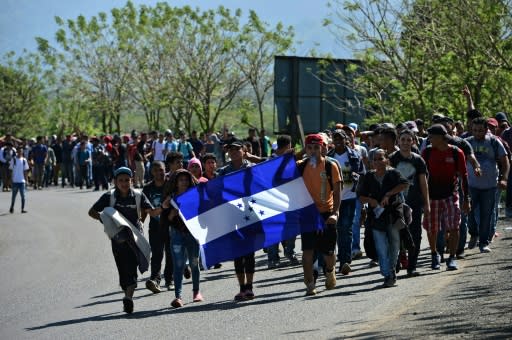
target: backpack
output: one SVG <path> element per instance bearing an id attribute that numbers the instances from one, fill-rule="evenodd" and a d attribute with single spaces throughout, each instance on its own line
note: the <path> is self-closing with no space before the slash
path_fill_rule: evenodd
<path id="1" fill-rule="evenodd" d="M 325 157 L 325 163 L 330 165 L 325 167 L 325 168 L 327 179 L 329 180 L 329 184 L 332 191 L 333 186 L 332 179 L 332 166 L 337 166 L 340 173 L 341 173 L 341 170 L 339 165 L 337 161 L 328 157 Z M 306 158 L 304 161 L 298 164 L 298 168 L 301 175 L 303 175 L 306 166 L 310 158 Z"/>
<path id="2" fill-rule="evenodd" d="M 452 150 L 453 157 L 456 171 L 458 172 L 458 152 L 459 148 L 455 146 L 451 145 L 448 145 Z M 425 149 L 425 153 L 424 160 L 428 170 L 428 160 L 429 160 L 432 149 L 432 146 L 429 144 Z"/>
<path id="3" fill-rule="evenodd" d="M 130 190 L 134 193 L 136 202 L 137 210 L 137 214 L 140 220 L 141 216 L 141 201 L 142 193 L 140 190 L 134 189 L 131 188 Z M 115 188 L 114 188 L 109 191 L 110 195 L 110 207 L 114 207 L 115 206 L 116 198 L 114 192 L 115 192 Z"/>

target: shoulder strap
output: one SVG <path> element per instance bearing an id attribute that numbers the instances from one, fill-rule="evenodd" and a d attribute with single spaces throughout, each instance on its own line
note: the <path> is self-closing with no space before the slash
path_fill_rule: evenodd
<path id="1" fill-rule="evenodd" d="M 141 216 L 141 201 L 142 193 L 140 190 L 136 189 L 130 189 L 134 194 L 136 202 L 137 212 L 139 219 Z M 115 192 L 115 188 L 114 188 L 109 191 L 110 193 L 110 207 L 114 207 L 116 201 Z"/>
<path id="2" fill-rule="evenodd" d="M 329 178 L 329 183 L 332 191 L 333 186 L 332 179 L 332 166 L 335 165 L 337 166 L 337 164 L 332 164 L 336 162 L 334 162 L 328 158 L 325 158 L 325 162 L 326 164 L 325 169 L 328 180 Z M 309 160 L 310 159 L 306 157 L 304 161 L 299 163 L 298 166 L 299 171 L 302 176 L 303 174 L 306 166 Z"/>
<path id="3" fill-rule="evenodd" d="M 458 147 L 452 145 L 451 147 L 452 149 L 453 157 L 455 165 L 455 166 L 458 172 L 458 155 L 459 157 L 458 150 L 459 150 Z"/>
<path id="4" fill-rule="evenodd" d="M 430 154 L 432 149 L 431 145 L 427 145 L 425 149 L 425 155 L 424 159 L 427 166 L 428 169 L 428 163 L 430 156 Z"/>

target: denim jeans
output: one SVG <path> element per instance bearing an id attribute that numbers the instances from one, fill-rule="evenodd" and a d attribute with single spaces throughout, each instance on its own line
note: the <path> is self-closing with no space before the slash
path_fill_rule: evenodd
<path id="1" fill-rule="evenodd" d="M 21 200 L 21 206 L 23 211 L 25 207 L 25 198 L 26 186 L 24 182 L 20 182 L 22 183 L 12 183 L 12 189 L 11 204 L 11 208 L 14 208 L 14 206 L 16 198 L 18 191 L 20 192 Z"/>
<path id="2" fill-rule="evenodd" d="M 399 252 L 400 244 L 400 237 L 399 230 L 391 226 L 389 226 L 387 230 L 383 231 L 372 229 L 377 254 L 381 273 L 385 278 L 391 277 L 395 275 L 395 268 L 397 261 Z"/>
<path id="3" fill-rule="evenodd" d="M 360 243 L 360 228 L 361 216 L 362 204 L 359 199 L 356 199 L 355 212 L 355 213 L 352 226 L 352 252 L 360 251 L 361 250 Z"/>
<path id="4" fill-rule="evenodd" d="M 171 237 L 170 247 L 172 252 L 174 271 L 173 276 L 175 287 L 175 298 L 181 298 L 183 277 L 183 273 L 186 262 L 186 258 L 187 254 L 192 273 L 193 292 L 199 291 L 200 276 L 199 267 L 199 244 L 188 231 L 184 233 L 176 230 L 175 228 L 170 228 L 170 239 Z"/>
<path id="5" fill-rule="evenodd" d="M 337 245 L 338 249 L 337 258 L 341 266 L 345 263 L 351 263 L 352 257 L 352 228 L 355 214 L 356 204 L 356 198 L 352 199 L 342 200 L 339 212 L 339 216 L 337 224 Z"/>
<path id="6" fill-rule="evenodd" d="M 496 231 L 496 228 L 497 222 L 499 218 L 499 204 L 501 200 L 501 189 L 497 188 L 496 191 L 494 210 L 494 214 L 491 217 L 491 223 L 489 237 L 489 242 L 493 237 Z"/>
<path id="7" fill-rule="evenodd" d="M 468 224 L 469 232 L 472 237 L 479 237 L 479 247 L 481 249 L 489 244 L 489 239 L 491 228 L 491 219 L 495 212 L 495 206 L 496 188 L 484 189 L 470 188 L 469 187 L 472 203 L 472 208 L 469 215 Z M 478 217 L 474 211 L 478 209 L 479 211 Z"/>

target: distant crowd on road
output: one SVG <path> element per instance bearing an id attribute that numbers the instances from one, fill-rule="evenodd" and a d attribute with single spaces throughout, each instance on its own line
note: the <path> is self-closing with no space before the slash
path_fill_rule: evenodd
<path id="1" fill-rule="evenodd" d="M 491 253 L 491 244 L 495 236 L 501 198 L 505 195 L 506 217 L 512 217 L 512 183 L 509 172 L 512 140 L 512 129 L 505 112 L 498 112 L 492 117 L 485 117 L 473 105 L 469 91 L 466 86 L 463 91 L 468 101 L 465 124 L 453 120 L 446 111 L 432 113 L 430 125 L 419 119 L 395 124 L 389 123 L 375 124 L 362 132 L 356 123 L 343 124 L 306 136 L 303 149 L 295 155 L 307 189 L 325 220 L 323 233 L 305 233 L 301 235 L 303 272 L 307 296 L 315 295 L 317 278 L 324 274 L 326 290 L 335 288 L 337 274 L 350 275 L 353 261 L 363 257 L 363 249 L 372 266 L 380 266 L 384 287 L 396 286 L 398 272 L 405 269 L 407 277 L 419 276 L 418 258 L 424 228 L 431 249 L 430 268 L 438 271 L 444 262 L 447 270 L 458 270 L 457 260 L 464 259 L 466 249 L 478 248 L 481 253 Z M 278 136 L 275 144 L 262 132 L 250 128 L 248 138 L 240 139 L 227 133 L 220 137 L 215 134 L 188 137 L 183 132 L 175 139 L 171 130 L 111 137 L 66 136 L 65 140 L 39 137 L 33 141 L 22 141 L 10 136 L 3 138 L 0 153 L 3 191 L 13 190 L 11 213 L 20 182 L 29 183 L 35 190 L 50 185 L 66 185 L 108 190 L 111 180 L 115 188 L 104 193 L 88 212 L 91 217 L 100 220 L 100 213 L 108 206 L 114 207 L 139 228 L 146 217 L 150 216 L 148 236 L 151 249 L 150 277 L 145 286 L 156 294 L 165 287 L 176 292 L 171 305 L 176 308 L 184 305 L 182 293 L 183 276 L 193 280 L 193 302 L 204 300 L 199 288 L 200 264 L 199 245 L 168 200 L 200 183 L 294 151 L 289 135 Z M 137 257 L 130 236 L 120 240 L 112 239 L 112 248 L 124 294 L 123 305 L 127 314 L 133 311 L 133 295 L 137 282 Z M 238 302 L 255 298 L 254 288 L 255 258 L 252 252 L 235 260 L 235 270 L 240 289 L 234 297 Z M 293 239 L 282 241 L 286 262 L 281 261 L 279 243 L 266 249 L 269 270 L 285 264 L 296 265 L 300 263 Z M 143 188 L 139 197 L 134 188 Z M 361 245 L 361 232 L 364 228 L 364 241 Z"/>

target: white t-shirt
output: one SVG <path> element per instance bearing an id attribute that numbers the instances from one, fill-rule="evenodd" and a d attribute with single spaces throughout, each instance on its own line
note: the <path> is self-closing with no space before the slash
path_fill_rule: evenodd
<path id="1" fill-rule="evenodd" d="M 157 140 L 153 142 L 154 154 L 154 160 L 159 161 L 165 161 L 165 152 L 164 154 L 166 142 L 165 140 L 161 143 Z"/>
<path id="2" fill-rule="evenodd" d="M 19 158 L 15 157 L 17 158 L 12 159 L 9 167 L 12 171 L 12 182 L 15 183 L 25 183 L 25 179 L 24 172 L 28 170 L 29 170 L 28 161 L 24 158 Z"/>
<path id="3" fill-rule="evenodd" d="M 356 198 L 356 192 L 352 191 L 353 184 L 352 177 L 352 173 L 350 165 L 347 150 L 341 155 L 334 153 L 334 158 L 338 161 L 341 167 L 342 172 L 344 181 L 343 188 L 341 195 L 341 200 L 354 199 Z"/>

